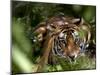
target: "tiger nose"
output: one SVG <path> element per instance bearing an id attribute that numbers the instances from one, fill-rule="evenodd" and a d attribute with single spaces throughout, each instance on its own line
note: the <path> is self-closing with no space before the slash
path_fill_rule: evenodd
<path id="1" fill-rule="evenodd" d="M 72 54 L 74 55 L 69 55 L 69 58 L 72 60 L 70 61 L 74 61 L 77 56 L 77 54 Z"/>
<path id="2" fill-rule="evenodd" d="M 75 57 L 75 55 L 71 56 L 68 57 L 73 61 L 74 61 Z"/>

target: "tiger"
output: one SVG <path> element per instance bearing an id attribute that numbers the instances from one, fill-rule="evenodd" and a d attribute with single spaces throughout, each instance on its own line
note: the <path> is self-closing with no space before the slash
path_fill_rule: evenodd
<path id="1" fill-rule="evenodd" d="M 37 40 L 35 39 L 33 39 L 34 42 L 39 41 L 43 47 L 43 53 L 38 64 L 39 64 L 37 70 L 37 72 L 41 72 L 43 67 L 48 63 L 49 59 L 52 55 L 56 55 L 60 57 L 67 58 L 68 58 L 72 61 L 73 61 L 79 56 L 81 52 L 84 52 L 87 47 L 88 47 L 91 36 L 89 24 L 85 22 L 83 18 L 77 18 L 65 16 L 54 16 L 50 18 L 45 22 L 42 22 L 38 25 L 37 26 L 32 32 L 37 34 Z"/>

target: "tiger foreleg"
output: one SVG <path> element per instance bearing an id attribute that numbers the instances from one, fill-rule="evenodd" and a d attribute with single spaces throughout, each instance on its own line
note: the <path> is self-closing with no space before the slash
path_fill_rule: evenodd
<path id="1" fill-rule="evenodd" d="M 47 37 L 46 41 L 45 42 L 43 47 L 45 48 L 43 48 L 44 52 L 43 56 L 42 56 L 38 65 L 37 72 L 43 72 L 47 63 L 48 63 L 48 60 L 49 54 L 52 49 L 52 43 L 54 39 L 54 37 L 49 37 L 51 36 Z"/>

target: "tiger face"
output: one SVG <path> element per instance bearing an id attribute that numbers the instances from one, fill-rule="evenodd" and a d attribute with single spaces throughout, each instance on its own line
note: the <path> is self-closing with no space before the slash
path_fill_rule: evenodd
<path id="1" fill-rule="evenodd" d="M 70 58 L 72 62 L 73 61 L 74 61 L 75 58 L 79 55 L 80 51 L 80 46 L 76 43 L 78 42 L 77 38 L 74 37 L 77 37 L 78 34 L 75 34 L 78 32 L 66 31 L 62 31 L 58 36 L 59 40 L 59 44 L 60 48 L 62 51 L 61 55 L 59 51 L 59 53 L 60 55 L 66 58 Z"/>
<path id="2" fill-rule="evenodd" d="M 69 58 L 73 61 L 77 56 L 78 58 L 78 56 L 81 52 L 81 51 L 85 49 L 86 45 L 85 47 L 86 40 L 84 40 L 88 38 L 85 37 L 89 37 L 88 39 L 90 39 L 90 32 L 88 31 L 85 30 L 88 30 L 89 29 L 82 29 L 85 31 L 86 31 L 87 34 L 86 36 L 85 34 L 83 39 L 83 37 L 81 38 L 79 33 L 81 29 L 82 26 L 83 28 L 84 21 L 83 23 L 83 19 L 68 18 L 64 17 L 55 17 L 51 18 L 47 24 L 47 30 L 49 30 L 49 34 L 50 32 L 53 36 L 55 33 L 56 37 L 54 41 L 53 49 L 52 50 L 54 55 L 58 55 L 62 57 Z M 87 25 L 86 27 L 88 28 Z"/>

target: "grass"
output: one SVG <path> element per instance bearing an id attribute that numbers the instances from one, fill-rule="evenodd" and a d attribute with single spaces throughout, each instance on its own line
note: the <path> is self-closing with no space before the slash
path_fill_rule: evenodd
<path id="1" fill-rule="evenodd" d="M 80 56 L 80 57 L 76 59 L 76 62 L 72 62 L 72 63 L 65 59 L 57 57 L 59 64 L 54 64 L 53 66 L 49 65 L 46 67 L 44 72 L 53 72 L 66 71 L 70 71 L 83 70 L 89 70 L 96 69 L 96 63 L 95 59 L 91 58 L 90 58 L 87 56 Z"/>

